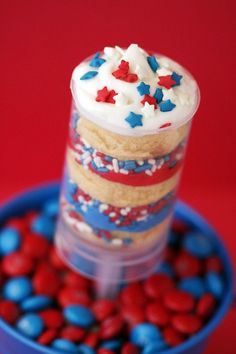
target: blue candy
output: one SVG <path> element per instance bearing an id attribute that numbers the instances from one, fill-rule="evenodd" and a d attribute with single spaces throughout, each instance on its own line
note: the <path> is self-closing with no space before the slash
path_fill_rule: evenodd
<path id="1" fill-rule="evenodd" d="M 171 265 L 167 262 L 165 261 L 163 262 L 159 265 L 157 269 L 157 273 L 163 273 L 169 275 L 171 277 L 175 276 L 174 275 L 174 272 Z"/>
<path id="2" fill-rule="evenodd" d="M 175 86 L 179 86 L 180 84 L 180 82 L 183 76 L 180 75 L 175 72 L 173 72 L 171 76 L 171 77 L 176 83 L 176 84 L 172 86 L 174 87 Z"/>
<path id="3" fill-rule="evenodd" d="M 132 330 L 130 336 L 130 340 L 135 344 L 139 346 L 143 347 L 156 341 L 158 341 L 161 337 L 161 333 L 157 327 L 151 324 L 147 323 L 143 323 L 136 325 Z"/>
<path id="4" fill-rule="evenodd" d="M 58 199 L 53 199 L 48 201 L 44 204 L 43 212 L 48 216 L 51 217 L 57 217 L 57 216 L 59 212 L 59 203 Z"/>
<path id="5" fill-rule="evenodd" d="M 131 170 L 136 168 L 137 166 L 135 161 L 133 160 L 129 160 L 125 161 L 124 165 L 124 169 L 127 170 Z"/>
<path id="6" fill-rule="evenodd" d="M 86 328 L 90 326 L 95 322 L 95 318 L 92 312 L 87 307 L 80 305 L 69 305 L 71 306 L 67 306 L 64 310 L 64 316 L 67 321 L 72 324 L 75 325 L 82 326 L 80 327 Z"/>
<path id="7" fill-rule="evenodd" d="M 96 354 L 95 350 L 91 347 L 87 345 L 83 344 L 80 344 L 78 347 L 78 354 Z"/>
<path id="8" fill-rule="evenodd" d="M 33 232 L 41 235 L 48 239 L 50 241 L 52 241 L 55 229 L 55 224 L 54 220 L 49 217 L 45 215 L 40 215 L 33 219 L 31 226 L 31 229 Z"/>
<path id="9" fill-rule="evenodd" d="M 143 82 L 141 82 L 137 88 L 138 91 L 141 96 L 143 95 L 147 95 L 145 94 L 149 95 L 150 91 L 150 85 L 148 85 Z"/>
<path id="10" fill-rule="evenodd" d="M 160 111 L 165 112 L 171 111 L 177 106 L 169 99 L 161 102 L 160 101 L 159 108 L 160 106 Z"/>
<path id="11" fill-rule="evenodd" d="M 50 297 L 43 295 L 35 295 L 24 300 L 21 304 L 21 309 L 26 312 L 30 312 L 43 310 L 50 306 L 52 302 L 52 300 Z"/>
<path id="12" fill-rule="evenodd" d="M 147 59 L 149 65 L 153 72 L 156 72 L 159 67 L 159 65 L 157 61 L 155 56 L 153 54 L 152 56 L 148 56 Z"/>
<path id="13" fill-rule="evenodd" d="M 42 332 L 44 328 L 44 323 L 42 319 L 39 315 L 31 313 L 32 314 L 27 314 L 21 317 L 17 323 L 16 326 L 19 331 L 24 335 L 30 338 L 34 339 L 39 337 Z"/>
<path id="14" fill-rule="evenodd" d="M 145 354 L 157 354 L 159 352 L 164 350 L 168 348 L 168 346 L 163 339 L 160 339 L 152 343 L 150 343 L 144 347 L 143 351 L 140 353 Z"/>
<path id="15" fill-rule="evenodd" d="M 68 340 L 64 339 L 57 339 L 53 341 L 51 345 L 53 349 L 55 349 L 59 351 L 63 351 L 67 353 L 79 353 L 78 351 L 78 347 L 72 342 Z"/>
<path id="16" fill-rule="evenodd" d="M 163 92 L 161 88 L 157 88 L 153 96 L 156 100 L 158 104 L 162 101 L 163 97 Z"/>
<path id="17" fill-rule="evenodd" d="M 27 277 L 15 277 L 8 280 L 3 288 L 3 297 L 14 302 L 20 302 L 30 296 L 33 290 L 31 282 Z"/>
<path id="18" fill-rule="evenodd" d="M 17 250 L 19 247 L 21 243 L 21 237 L 19 233 L 16 229 L 8 227 L 6 228 L 4 228 L 0 233 L 0 255 L 2 255 L 4 256 L 9 254 Z"/>
<path id="19" fill-rule="evenodd" d="M 206 292 L 206 288 L 204 282 L 201 278 L 197 277 L 189 277 L 181 280 L 178 286 L 178 288 L 187 292 L 188 292 L 198 299 L 199 298 Z"/>
<path id="20" fill-rule="evenodd" d="M 125 118 L 125 122 L 126 120 L 130 126 L 130 127 L 134 128 L 138 126 L 142 126 L 143 125 L 142 120 L 143 116 L 138 114 L 133 113 L 135 112 L 130 112 L 130 114 Z"/>
<path id="21" fill-rule="evenodd" d="M 106 60 L 100 57 L 100 53 L 98 52 L 97 52 L 92 59 L 89 64 L 92 67 L 97 67 L 97 68 L 99 67 L 106 62 Z"/>
<path id="22" fill-rule="evenodd" d="M 96 76 L 98 73 L 97 71 L 89 71 L 83 75 L 80 79 L 81 80 L 87 80 L 92 78 Z"/>
<path id="23" fill-rule="evenodd" d="M 206 258 L 210 256 L 211 256 L 214 251 L 214 248 L 210 240 L 200 233 L 194 232 L 189 232 L 184 239 L 183 244 L 183 248 L 193 255 L 200 258 Z"/>
<path id="24" fill-rule="evenodd" d="M 212 295 L 218 299 L 221 299 L 224 294 L 224 281 L 222 277 L 218 273 L 214 272 L 209 272 L 205 277 L 205 281 L 207 290 L 212 293 Z"/>
<path id="25" fill-rule="evenodd" d="M 105 341 L 101 344 L 101 348 L 109 349 L 110 350 L 115 351 L 119 350 L 122 344 L 122 341 L 119 339 L 114 339 L 112 340 Z"/>

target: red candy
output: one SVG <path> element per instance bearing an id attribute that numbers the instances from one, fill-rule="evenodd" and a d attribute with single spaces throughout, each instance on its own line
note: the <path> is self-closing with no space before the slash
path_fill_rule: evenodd
<path id="1" fill-rule="evenodd" d="M 48 266 L 44 266 L 46 267 L 41 267 L 35 274 L 33 278 L 33 284 L 35 291 L 37 294 L 46 295 L 52 297 L 56 296 L 59 290 L 61 283 L 61 279 L 60 281 L 59 275 L 54 269 Z"/>
<path id="2" fill-rule="evenodd" d="M 44 258 L 47 256 L 50 247 L 49 243 L 46 238 L 43 237 L 38 235 L 32 234 L 27 234 L 24 239 L 22 247 L 23 254 L 24 253 L 33 258 L 39 259 Z"/>
<path id="3" fill-rule="evenodd" d="M 61 338 L 75 342 L 78 342 L 82 340 L 85 335 L 85 330 L 79 327 L 75 326 L 68 326 L 64 328 L 63 328 L 60 334 L 60 336 Z"/>
<path id="4" fill-rule="evenodd" d="M 172 79 L 171 75 L 167 75 L 165 76 L 159 76 L 159 78 L 158 85 L 161 86 L 165 87 L 165 88 L 169 89 L 174 85 L 176 84 L 176 81 Z"/>
<path id="5" fill-rule="evenodd" d="M 73 287 L 79 290 L 86 290 L 90 288 L 91 284 L 90 280 L 86 278 L 79 274 L 75 273 L 71 271 L 67 271 L 67 272 L 64 278 L 64 283 L 69 286 Z"/>
<path id="6" fill-rule="evenodd" d="M 201 262 L 198 258 L 191 255 L 186 252 L 181 252 L 177 257 L 174 263 L 174 269 L 176 273 L 179 277 L 189 277 L 198 275 L 201 271 Z"/>
<path id="7" fill-rule="evenodd" d="M 50 257 L 49 255 L 50 261 L 50 262 L 54 268 L 58 269 L 56 270 L 66 271 L 68 268 L 64 262 L 63 261 L 58 254 L 57 249 L 53 247 L 50 252 Z"/>
<path id="8" fill-rule="evenodd" d="M 143 306 L 146 302 L 146 299 L 144 291 L 142 286 L 138 283 L 134 283 L 130 284 L 122 290 L 120 295 L 122 303 L 126 305 L 132 305 L 134 304 Z"/>
<path id="9" fill-rule="evenodd" d="M 98 102 L 103 102 L 110 103 L 114 104 L 115 103 L 114 96 L 118 94 L 113 90 L 111 90 L 109 91 L 106 86 L 102 89 L 97 91 L 97 95 L 96 100 Z"/>
<path id="10" fill-rule="evenodd" d="M 59 291 L 58 300 L 61 306 L 64 307 L 74 304 L 79 304 L 87 306 L 91 303 L 91 300 L 89 294 L 84 290 L 77 290 L 76 288 L 70 287 L 66 287 Z"/>
<path id="11" fill-rule="evenodd" d="M 173 328 L 171 327 L 165 327 L 163 333 L 163 337 L 165 341 L 169 346 L 174 347 L 180 344 L 184 341 L 184 336 Z"/>
<path id="12" fill-rule="evenodd" d="M 95 316 L 98 321 L 102 321 L 104 320 L 111 315 L 112 315 L 115 309 L 115 304 L 112 300 L 106 299 L 102 299 L 98 300 L 93 303 L 92 310 Z"/>
<path id="13" fill-rule="evenodd" d="M 121 354 L 139 354 L 140 352 L 139 348 L 133 344 L 128 342 L 124 344 L 121 351 Z"/>
<path id="14" fill-rule="evenodd" d="M 114 337 L 120 334 L 124 324 L 122 317 L 119 315 L 115 315 L 108 318 L 103 322 L 101 323 L 100 334 L 100 338 L 104 340 L 113 338 Z"/>
<path id="15" fill-rule="evenodd" d="M 49 309 L 40 312 L 40 315 L 44 322 L 46 327 L 50 328 L 51 329 L 58 329 L 62 327 L 64 323 L 64 319 L 62 315 L 61 311 L 54 309 Z"/>
<path id="16" fill-rule="evenodd" d="M 22 276 L 31 273 L 34 267 L 34 262 L 31 257 L 21 252 L 14 252 L 4 257 L 2 265 L 3 270 L 7 275 L 12 276 Z"/>
<path id="17" fill-rule="evenodd" d="M 154 303 L 151 303 L 147 306 L 146 311 L 147 320 L 152 323 L 160 327 L 165 326 L 170 322 L 171 314 L 169 310 L 164 307 L 162 303 L 158 302 Z"/>
<path id="18" fill-rule="evenodd" d="M 144 309 L 141 306 L 137 305 L 134 304 L 134 305 L 123 306 L 121 310 L 122 315 L 124 319 L 129 325 L 131 327 L 132 327 L 140 323 L 144 322 L 146 318 Z"/>
<path id="19" fill-rule="evenodd" d="M 100 348 L 99 350 L 98 348 L 97 354 L 116 354 L 114 352 L 108 349 L 104 348 Z"/>
<path id="20" fill-rule="evenodd" d="M 144 284 L 144 289 L 146 294 L 151 298 L 155 299 L 160 297 L 166 293 L 168 291 L 174 287 L 174 283 L 172 279 L 167 275 L 163 274 L 154 274 L 147 279 Z"/>
<path id="21" fill-rule="evenodd" d="M 175 289 L 165 294 L 164 299 L 164 303 L 166 307 L 170 310 L 180 312 L 186 312 L 191 311 L 194 307 L 195 301 L 192 295 L 184 291 L 183 291 Z"/>
<path id="22" fill-rule="evenodd" d="M 38 343 L 40 343 L 42 345 L 47 345 L 51 344 L 51 343 L 55 338 L 56 340 L 57 335 L 57 331 L 54 329 L 49 329 L 47 330 L 41 334 L 41 336 L 37 339 Z"/>
<path id="23" fill-rule="evenodd" d="M 204 319 L 208 318 L 212 313 L 216 305 L 216 301 L 212 294 L 207 294 L 209 293 L 205 294 L 200 298 L 196 308 L 196 311 L 197 315 L 198 315 Z"/>
<path id="24" fill-rule="evenodd" d="M 99 341 L 99 336 L 98 332 L 90 332 L 86 337 L 83 342 L 83 344 L 85 344 L 89 346 L 90 347 L 95 348 L 97 345 Z"/>
<path id="25" fill-rule="evenodd" d="M 27 229 L 27 224 L 24 218 L 16 218 L 18 217 L 10 219 L 6 224 L 6 228 L 7 227 L 13 228 L 20 232 L 21 236 L 23 235 L 24 237 L 24 233 Z"/>
<path id="26" fill-rule="evenodd" d="M 151 105 L 154 105 L 155 109 L 157 108 L 157 102 L 155 98 L 149 95 L 144 95 L 144 97 L 141 102 L 144 106 L 146 101 L 148 103 Z"/>
<path id="27" fill-rule="evenodd" d="M 180 332 L 187 335 L 191 335 L 199 331 L 202 326 L 202 323 L 201 318 L 193 314 L 180 314 L 178 315 L 173 316 L 172 320 L 172 324 L 175 329 Z"/>
<path id="28" fill-rule="evenodd" d="M 169 121 L 168 123 L 166 123 L 160 126 L 159 128 L 161 129 L 166 128 L 172 125 L 171 124 Z"/>
<path id="29" fill-rule="evenodd" d="M 222 264 L 220 258 L 216 256 L 211 256 L 213 257 L 209 257 L 206 261 L 205 265 L 207 273 L 208 272 L 216 272 L 218 273 L 222 271 Z"/>
<path id="30" fill-rule="evenodd" d="M 10 301 L 6 300 L 1 300 L 0 303 L 0 318 L 7 322 L 9 324 L 13 325 L 19 317 L 20 313 L 18 306 L 14 303 Z"/>
<path id="31" fill-rule="evenodd" d="M 119 79 L 128 82 L 135 82 L 138 80 L 138 76 L 135 74 L 129 73 L 129 63 L 123 60 L 122 60 L 118 68 L 120 68 L 112 73 L 112 75 L 117 79 Z"/>

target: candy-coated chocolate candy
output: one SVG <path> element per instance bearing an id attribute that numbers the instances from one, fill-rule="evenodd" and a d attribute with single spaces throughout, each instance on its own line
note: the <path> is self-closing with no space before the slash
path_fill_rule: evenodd
<path id="1" fill-rule="evenodd" d="M 213 295 L 209 293 L 206 293 L 200 298 L 197 305 L 196 310 L 197 315 L 198 315 L 204 319 L 208 318 L 212 313 L 216 305 L 216 301 Z"/>
<path id="2" fill-rule="evenodd" d="M 91 303 L 91 300 L 89 295 L 87 291 L 83 290 L 77 290 L 76 288 L 70 287 L 66 287 L 62 289 L 61 289 L 58 296 L 58 300 L 61 306 L 64 307 L 71 305 L 78 304 L 84 305 L 87 306 Z"/>
<path id="3" fill-rule="evenodd" d="M 85 344 L 80 344 L 78 347 L 78 354 L 96 354 L 95 350 L 89 346 Z"/>
<path id="4" fill-rule="evenodd" d="M 174 347 L 184 342 L 184 338 L 185 339 L 183 335 L 172 327 L 170 326 L 166 327 L 165 327 L 163 331 L 163 337 L 165 341 L 169 346 Z"/>
<path id="5" fill-rule="evenodd" d="M 139 354 L 140 352 L 139 348 L 135 345 L 133 343 L 127 342 L 122 346 L 121 354 Z"/>
<path id="6" fill-rule="evenodd" d="M 13 325 L 16 321 L 19 316 L 20 312 L 18 307 L 14 302 L 7 300 L 1 300 L 0 303 L 0 318 L 7 322 L 9 324 Z"/>
<path id="7" fill-rule="evenodd" d="M 122 289 L 120 296 L 122 303 L 126 305 L 136 304 L 137 305 L 143 305 L 146 303 L 146 299 L 144 291 L 142 287 L 139 283 L 133 283 L 126 286 L 126 287 Z"/>
<path id="8" fill-rule="evenodd" d="M 202 258 L 206 258 L 210 256 L 211 256 L 214 251 L 214 248 L 212 243 L 209 238 L 208 238 L 204 235 L 198 232 L 189 232 L 185 237 L 183 241 L 183 248 L 191 254 L 197 257 Z"/>
<path id="9" fill-rule="evenodd" d="M 206 292 L 206 288 L 203 280 L 199 277 L 188 277 L 190 278 L 185 278 L 179 282 L 179 286 L 178 284 L 179 289 L 180 289 L 187 292 L 191 294 L 196 298 L 198 299 L 199 298 Z"/>
<path id="10" fill-rule="evenodd" d="M 189 293 L 188 292 L 175 289 L 174 289 L 166 294 L 165 293 L 164 299 L 164 303 L 166 307 L 170 310 L 180 312 L 186 312 L 190 311 L 194 308 L 195 300 L 193 296 Z"/>
<path id="11" fill-rule="evenodd" d="M 83 341 L 83 343 L 93 348 L 95 348 L 97 345 L 99 341 L 99 335 L 97 331 L 93 331 L 93 332 L 88 333 Z"/>
<path id="12" fill-rule="evenodd" d="M 57 335 L 57 331 L 54 329 L 48 329 L 44 331 L 40 336 L 39 338 L 38 336 L 37 342 L 42 345 L 50 345 L 53 340 L 56 339 Z"/>
<path id="13" fill-rule="evenodd" d="M 9 227 L 2 229 L 0 232 L 0 255 L 2 255 L 4 256 L 13 252 L 19 249 L 21 242 L 21 236 L 19 232 L 15 229 L 10 227 Z"/>
<path id="14" fill-rule="evenodd" d="M 27 299 L 23 300 L 23 302 L 21 304 L 21 310 L 27 312 L 31 312 L 43 310 L 50 306 L 52 302 L 52 300 L 50 297 L 43 295 L 36 295 L 34 296 L 28 297 Z"/>
<path id="15" fill-rule="evenodd" d="M 46 327 L 49 328 L 54 329 L 58 329 L 62 327 L 64 323 L 64 319 L 61 312 L 59 310 L 55 309 L 48 309 L 40 312 L 40 316 L 44 321 Z"/>
<path id="16" fill-rule="evenodd" d="M 58 199 L 51 199 L 46 202 L 43 207 L 43 213 L 44 213 L 48 216 L 53 218 L 57 216 L 59 211 L 59 203 Z"/>
<path id="17" fill-rule="evenodd" d="M 79 290 L 89 290 L 89 289 L 91 285 L 91 281 L 83 276 L 72 271 L 68 271 L 65 275 L 64 280 L 65 285 L 67 285 L 75 288 Z"/>
<path id="18" fill-rule="evenodd" d="M 171 277 L 175 276 L 174 275 L 174 272 L 172 267 L 170 263 L 163 261 L 165 262 L 163 262 L 159 265 L 157 269 L 157 273 L 163 273 Z"/>
<path id="19" fill-rule="evenodd" d="M 38 294 L 46 295 L 47 296 L 52 297 L 56 296 L 60 287 L 61 283 L 61 281 L 57 272 L 51 268 L 42 267 L 38 269 L 33 278 L 33 284 L 35 292 Z"/>
<path id="20" fill-rule="evenodd" d="M 95 316 L 98 321 L 102 321 L 104 320 L 111 315 L 112 315 L 115 310 L 116 307 L 114 302 L 112 300 L 108 299 L 99 299 L 94 302 L 92 306 L 92 310 Z"/>
<path id="21" fill-rule="evenodd" d="M 165 306 L 160 302 L 154 302 L 156 303 L 151 303 L 147 305 L 146 311 L 146 315 L 147 319 L 149 322 L 161 327 L 165 326 L 169 323 L 171 316 L 171 314 Z"/>
<path id="22" fill-rule="evenodd" d="M 73 342 L 78 342 L 82 340 L 85 335 L 85 331 L 84 329 L 77 326 L 68 326 L 64 328 L 63 328 L 60 334 L 60 336 L 61 338 L 69 340 Z"/>
<path id="23" fill-rule="evenodd" d="M 167 344 L 165 342 L 162 338 L 159 338 L 158 340 L 152 343 L 147 344 L 144 348 L 142 352 L 142 354 L 155 354 L 168 348 Z"/>
<path id="24" fill-rule="evenodd" d="M 119 335 L 123 328 L 124 322 L 123 318 L 119 315 L 113 315 L 105 320 L 101 323 L 100 334 L 100 338 L 106 340 L 106 339 L 110 339 L 118 335 Z"/>
<path id="25" fill-rule="evenodd" d="M 33 288 L 32 290 L 32 285 L 30 280 L 26 277 L 15 277 L 13 278 L 12 278 L 6 282 L 3 288 L 3 295 L 5 298 L 14 302 L 20 302 L 22 301 L 31 295 Z"/>
<path id="26" fill-rule="evenodd" d="M 106 348 L 100 348 L 97 350 L 97 354 L 115 354 L 115 352 L 110 350 Z"/>
<path id="27" fill-rule="evenodd" d="M 147 279 L 144 284 L 144 289 L 147 296 L 154 299 L 158 298 L 165 294 L 168 291 L 174 287 L 174 281 L 168 275 L 164 274 L 154 274 Z"/>
<path id="28" fill-rule="evenodd" d="M 21 235 L 26 231 L 27 227 L 27 223 L 24 217 L 12 217 L 6 224 L 6 228 L 11 228 L 17 230 Z"/>
<path id="29" fill-rule="evenodd" d="M 198 275 L 201 271 L 201 264 L 200 260 L 196 257 L 191 255 L 190 254 L 185 252 L 181 252 L 177 257 L 174 262 L 174 269 L 176 273 L 179 277 L 190 277 Z"/>
<path id="30" fill-rule="evenodd" d="M 181 333 L 188 335 L 191 335 L 197 332 L 202 327 L 202 323 L 201 319 L 197 315 L 191 314 L 179 314 L 172 317 L 172 324 L 175 329 Z"/>
<path id="31" fill-rule="evenodd" d="M 32 221 L 31 225 L 31 229 L 34 233 L 39 234 L 44 237 L 48 239 L 50 241 L 52 241 L 54 233 L 55 227 L 55 223 L 53 219 L 45 215 L 38 215 L 40 216 L 36 216 Z"/>
<path id="32" fill-rule="evenodd" d="M 34 263 L 33 259 L 29 256 L 20 251 L 16 251 L 4 257 L 2 264 L 3 271 L 8 275 L 11 276 L 22 276 L 31 273 L 34 267 Z"/>
<path id="33" fill-rule="evenodd" d="M 123 306 L 121 310 L 121 313 L 124 319 L 129 325 L 131 327 L 132 327 L 140 323 L 145 322 L 146 318 L 145 312 L 143 308 L 144 307 L 142 307 L 138 305 L 128 305 L 124 306 Z"/>
<path id="34" fill-rule="evenodd" d="M 95 322 L 95 318 L 93 314 L 90 309 L 84 306 L 80 305 L 70 305 L 65 308 L 63 312 L 64 316 L 64 317 L 67 321 L 73 325 L 76 325 L 85 328 L 89 327 Z"/>
<path id="35" fill-rule="evenodd" d="M 207 258 L 205 263 L 205 267 L 207 272 L 214 272 L 219 273 L 221 272 L 223 267 L 222 268 L 222 263 L 219 257 L 215 256 L 213 256 L 208 258 Z"/>
<path id="36" fill-rule="evenodd" d="M 50 253 L 49 257 L 51 265 L 58 270 L 64 271 L 68 270 L 68 268 L 64 261 L 61 259 L 58 253 L 56 248 L 53 247 L 50 252 Z"/>
<path id="37" fill-rule="evenodd" d="M 159 329 L 154 325 L 149 323 L 141 323 L 143 324 L 139 324 L 132 329 L 130 335 L 131 342 L 136 345 L 142 347 L 159 340 L 161 337 L 161 333 Z"/>
<path id="38" fill-rule="evenodd" d="M 52 342 L 51 346 L 52 348 L 61 352 L 71 353 L 75 353 L 79 354 L 77 345 L 70 341 L 65 339 L 56 339 Z"/>
<path id="39" fill-rule="evenodd" d="M 32 313 L 31 314 L 27 314 L 21 317 L 18 321 L 16 325 L 17 328 L 21 333 L 27 337 L 34 339 L 39 337 L 42 333 L 44 328 L 44 323 L 40 316 L 36 314 Z"/>
<path id="40" fill-rule="evenodd" d="M 49 249 L 50 246 L 48 240 L 38 235 L 32 234 L 27 234 L 24 238 L 23 244 L 22 247 L 22 252 L 31 257 L 35 259 L 41 259 L 46 257 L 48 253 Z"/>
<path id="41" fill-rule="evenodd" d="M 224 293 L 224 281 L 222 277 L 222 276 L 215 272 L 208 272 L 205 277 L 205 281 L 207 290 L 208 291 L 213 294 L 214 297 L 218 299 L 221 299 Z"/>
<path id="42" fill-rule="evenodd" d="M 120 348 L 122 344 L 122 341 L 119 339 L 112 339 L 114 340 L 109 340 L 102 342 L 101 347 L 104 348 L 115 351 L 118 351 Z"/>

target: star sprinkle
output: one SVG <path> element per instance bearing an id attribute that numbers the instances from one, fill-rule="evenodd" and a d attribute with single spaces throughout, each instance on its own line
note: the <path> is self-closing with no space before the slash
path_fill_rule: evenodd
<path id="1" fill-rule="evenodd" d="M 157 107 L 157 102 L 155 98 L 149 95 L 145 95 L 142 101 L 140 102 L 144 105 L 146 102 L 150 104 L 150 105 L 154 105 L 155 110 Z"/>
<path id="2" fill-rule="evenodd" d="M 97 71 L 89 71 L 83 75 L 80 79 L 81 80 L 87 80 L 92 78 L 96 76 L 98 73 Z"/>
<path id="3" fill-rule="evenodd" d="M 158 104 L 162 101 L 163 97 L 163 93 L 162 89 L 158 88 L 157 88 L 153 96 L 156 100 L 156 101 Z"/>
<path id="4" fill-rule="evenodd" d="M 137 88 L 138 91 L 141 96 L 144 95 L 148 94 L 147 95 L 150 93 L 150 85 L 148 85 L 143 82 L 141 82 Z"/>
<path id="5" fill-rule="evenodd" d="M 158 62 L 157 61 L 155 56 L 153 54 L 152 56 L 148 56 L 147 59 L 149 65 L 151 69 L 154 73 L 156 72 L 159 66 Z"/>
<path id="6" fill-rule="evenodd" d="M 168 89 L 169 89 L 173 86 L 176 85 L 176 81 L 172 79 L 172 76 L 171 75 L 167 75 L 165 76 L 159 76 L 159 78 L 158 85 L 162 86 Z"/>
<path id="7" fill-rule="evenodd" d="M 143 125 L 142 121 L 142 117 L 144 116 L 137 114 L 133 113 L 135 112 L 130 112 L 130 114 L 125 119 L 129 124 L 132 128 L 134 128 L 138 126 L 142 126 Z"/>
<path id="8" fill-rule="evenodd" d="M 98 52 L 97 52 L 92 59 L 89 64 L 91 67 L 95 67 L 97 68 L 101 66 L 101 65 L 105 63 L 106 60 L 100 57 L 100 53 Z"/>
<path id="9" fill-rule="evenodd" d="M 166 123 L 164 124 L 159 127 L 161 129 L 166 128 L 172 125 L 170 124 L 172 123 Z"/>
<path id="10" fill-rule="evenodd" d="M 151 105 L 147 102 L 146 101 L 143 108 L 141 108 L 141 110 L 144 116 L 150 118 L 148 117 L 152 117 L 154 116 L 154 112 L 155 108 L 154 105 Z"/>
<path id="11" fill-rule="evenodd" d="M 109 91 L 106 86 L 102 89 L 97 91 L 97 95 L 96 100 L 98 102 L 103 102 L 110 103 L 114 104 L 115 103 L 114 96 L 118 94 L 113 90 L 111 90 Z"/>
<path id="12" fill-rule="evenodd" d="M 161 111 L 164 112 L 172 111 L 172 110 L 177 106 L 170 101 L 172 100 L 167 99 L 169 100 L 163 101 L 159 104 L 159 106 Z"/>
<path id="13" fill-rule="evenodd" d="M 119 69 L 115 71 L 111 74 L 117 79 L 121 79 L 120 80 L 132 83 L 137 81 L 138 80 L 138 76 L 136 74 L 130 73 L 129 72 L 129 63 L 123 60 L 122 60 L 118 68 Z"/>
<path id="14" fill-rule="evenodd" d="M 122 106 L 127 104 L 128 102 L 128 98 L 122 93 L 118 93 L 118 94 L 114 96 L 114 98 L 116 106 Z"/>
<path id="15" fill-rule="evenodd" d="M 184 76 L 179 75 L 175 72 L 173 72 L 171 76 L 172 79 L 176 82 L 175 85 L 172 86 L 179 86 L 180 84 L 180 82 L 183 77 Z"/>

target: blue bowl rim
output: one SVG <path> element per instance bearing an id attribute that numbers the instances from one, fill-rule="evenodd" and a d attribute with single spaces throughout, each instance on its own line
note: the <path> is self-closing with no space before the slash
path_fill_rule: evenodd
<path id="1" fill-rule="evenodd" d="M 213 227 L 209 225 L 207 221 L 199 214 L 185 203 L 181 201 L 177 201 L 175 209 L 175 216 L 194 226 L 201 231 L 203 230 L 206 235 L 212 239 L 213 239 L 218 248 L 226 270 L 227 290 L 223 301 L 214 316 L 198 333 L 182 344 L 176 347 L 159 352 L 161 354 L 180 354 L 184 351 L 194 347 L 195 346 L 206 341 L 209 336 L 220 323 L 231 305 L 233 296 L 233 269 L 231 261 L 223 242 L 219 237 L 217 233 Z M 23 202 L 32 201 L 32 197 L 37 198 L 40 196 L 43 202 L 46 196 L 54 197 L 59 194 L 59 190 L 60 186 L 59 182 L 47 182 L 27 189 L 0 205 L 0 221 L 1 219 L 1 213 L 4 211 L 10 212 L 11 208 Z M 58 352 L 51 348 L 41 345 L 34 341 L 23 336 L 9 325 L 0 319 L 0 328 L 17 340 L 34 349 L 43 353 L 41 354 L 57 354 Z"/>

